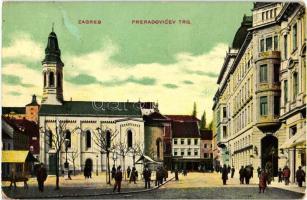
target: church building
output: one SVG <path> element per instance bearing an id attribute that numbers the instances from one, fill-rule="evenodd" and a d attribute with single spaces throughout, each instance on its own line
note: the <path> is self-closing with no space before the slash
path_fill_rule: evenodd
<path id="1" fill-rule="evenodd" d="M 57 150 L 59 150 L 59 168 L 63 171 L 65 162 L 68 162 L 71 171 L 73 167 L 78 171 L 82 171 L 86 165 L 90 167 L 93 172 L 99 172 L 107 169 L 107 164 L 108 160 L 111 168 L 113 164 L 122 166 L 122 168 L 132 167 L 136 161 L 144 151 L 144 125 L 143 114 L 147 114 L 155 111 L 157 106 L 155 103 L 147 102 L 145 103 L 152 105 L 143 107 L 141 102 L 125 102 L 81 101 L 65 101 L 63 95 L 64 91 L 63 86 L 63 70 L 64 64 L 61 59 L 61 51 L 59 47 L 57 36 L 53 29 L 48 38 L 48 42 L 45 51 L 45 57 L 42 62 L 43 68 L 43 94 L 41 106 L 39 112 L 40 142 L 40 161 L 46 164 L 50 174 L 54 173 L 57 160 Z M 65 141 L 58 149 L 58 145 L 63 136 Z M 106 158 L 106 144 L 109 151 L 109 159 Z M 141 165 L 136 165 L 137 170 L 141 170 Z"/>

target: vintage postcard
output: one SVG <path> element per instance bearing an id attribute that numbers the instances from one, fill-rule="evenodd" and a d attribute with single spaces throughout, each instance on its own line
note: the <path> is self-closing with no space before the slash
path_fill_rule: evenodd
<path id="1" fill-rule="evenodd" d="M 3 199 L 124 199 L 301 199 L 305 198 L 306 180 L 306 10 L 304 1 L 261 2 L 247 1 L 226 2 L 214 1 L 141 1 L 137 2 L 105 1 L 4 1 L 2 5 L 2 48 L 1 89 L 2 119 L 1 186 Z"/>

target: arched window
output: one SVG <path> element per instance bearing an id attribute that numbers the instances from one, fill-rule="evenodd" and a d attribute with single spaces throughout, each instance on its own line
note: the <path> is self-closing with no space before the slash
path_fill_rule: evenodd
<path id="1" fill-rule="evenodd" d="M 49 130 L 48 133 L 48 142 L 49 148 L 52 148 L 53 134 L 51 130 Z"/>
<path id="2" fill-rule="evenodd" d="M 128 130 L 127 135 L 127 142 L 128 148 L 131 147 L 132 147 L 132 138 L 133 140 L 132 135 L 132 131 L 130 130 Z"/>
<path id="3" fill-rule="evenodd" d="M 65 137 L 66 140 L 68 140 L 67 143 L 67 147 L 69 147 L 70 149 L 71 145 L 71 132 L 68 130 L 66 130 Z"/>
<path id="4" fill-rule="evenodd" d="M 61 83 L 62 85 L 61 80 L 61 74 L 59 73 L 57 73 L 57 87 L 61 87 Z"/>
<path id="5" fill-rule="evenodd" d="M 295 100 L 298 94 L 299 87 L 298 86 L 298 76 L 297 72 L 294 72 L 293 75 L 293 99 Z"/>
<path id="6" fill-rule="evenodd" d="M 43 76 L 44 80 L 43 79 L 44 83 L 44 87 L 46 87 L 46 83 L 47 79 L 46 81 L 47 77 L 47 76 L 45 72 L 44 73 L 44 78 Z"/>
<path id="7" fill-rule="evenodd" d="M 54 81 L 55 83 L 54 78 L 54 72 L 50 72 L 49 75 L 49 87 L 54 87 L 55 85 L 55 84 Z"/>
<path id="8" fill-rule="evenodd" d="M 159 137 L 156 141 L 156 146 L 157 154 L 157 158 L 160 159 L 160 152 L 161 140 Z"/>
<path id="9" fill-rule="evenodd" d="M 91 148 L 91 133 L 88 129 L 86 132 L 86 146 L 87 148 Z"/>
<path id="10" fill-rule="evenodd" d="M 107 148 L 110 148 L 111 146 L 111 134 L 109 130 L 107 130 L 106 133 L 106 144 Z"/>

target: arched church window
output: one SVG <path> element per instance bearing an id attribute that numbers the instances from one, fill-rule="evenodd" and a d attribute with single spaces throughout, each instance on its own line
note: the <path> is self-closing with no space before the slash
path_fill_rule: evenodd
<path id="1" fill-rule="evenodd" d="M 86 132 L 86 146 L 87 148 L 91 148 L 91 133 L 88 129 Z"/>
<path id="2" fill-rule="evenodd" d="M 49 75 L 49 85 L 50 87 L 54 87 L 55 86 L 54 73 L 55 72 L 50 72 Z"/>
<path id="3" fill-rule="evenodd" d="M 127 135 L 127 144 L 128 148 L 131 147 L 132 147 L 132 142 L 133 144 L 132 139 L 133 141 L 132 132 L 131 130 L 130 130 L 128 130 Z"/>
<path id="4" fill-rule="evenodd" d="M 71 132 L 68 130 L 66 130 L 65 135 L 65 140 L 67 140 L 67 147 L 69 147 L 70 149 L 71 145 Z"/>
<path id="5" fill-rule="evenodd" d="M 52 148 L 53 134 L 51 130 L 49 130 L 48 133 L 48 142 L 49 148 Z"/>
<path id="6" fill-rule="evenodd" d="M 160 152 L 161 140 L 159 137 L 156 141 L 157 154 L 157 158 L 160 159 Z"/>
<path id="7" fill-rule="evenodd" d="M 61 80 L 61 74 L 59 73 L 57 73 L 57 86 L 60 87 L 61 87 L 61 83 L 62 85 Z"/>
<path id="8" fill-rule="evenodd" d="M 106 144 L 107 148 L 110 148 L 111 146 L 111 134 L 109 130 L 107 130 L 106 133 Z"/>
<path id="9" fill-rule="evenodd" d="M 45 76 L 47 76 L 45 72 L 44 73 L 44 78 L 43 76 L 44 80 L 44 87 L 46 87 L 46 83 L 47 79 L 46 81 L 47 77 Z"/>

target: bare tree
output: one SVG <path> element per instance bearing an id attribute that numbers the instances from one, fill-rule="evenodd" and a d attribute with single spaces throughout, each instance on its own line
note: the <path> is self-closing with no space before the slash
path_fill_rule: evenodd
<path id="1" fill-rule="evenodd" d="M 118 132 L 116 129 L 115 131 L 105 128 L 101 129 L 103 128 L 98 127 L 93 133 L 93 140 L 97 147 L 98 147 L 98 151 L 102 154 L 106 154 L 106 163 L 107 167 L 106 174 L 106 180 L 107 184 L 111 184 L 110 169 L 110 152 L 115 148 L 114 145 L 112 147 L 112 142 L 113 142 L 118 133 Z"/>
<path id="2" fill-rule="evenodd" d="M 134 143 L 132 147 L 130 147 L 129 152 L 131 152 L 133 157 L 133 166 L 135 166 L 135 158 L 136 156 L 140 156 L 144 155 L 144 147 L 143 147 L 144 145 L 139 142 L 138 143 Z"/>
<path id="3" fill-rule="evenodd" d="M 71 153 L 69 159 L 72 163 L 73 165 L 73 171 L 74 177 L 76 175 L 75 170 L 75 162 L 76 160 L 79 156 L 80 155 L 78 149 L 77 148 L 73 148 L 70 153 Z"/>
<path id="4" fill-rule="evenodd" d="M 63 148 L 67 138 L 67 134 L 72 134 L 76 132 L 79 128 L 77 127 L 72 130 L 71 129 L 68 133 L 67 128 L 68 121 L 66 120 L 60 120 L 56 119 L 55 133 L 51 131 L 50 127 L 45 127 L 45 129 L 41 128 L 40 127 L 41 130 L 45 135 L 47 139 L 45 141 L 46 144 L 50 146 L 48 147 L 54 150 L 55 150 L 56 158 L 56 172 L 55 170 L 56 176 L 56 188 L 54 189 L 58 190 L 60 189 L 59 184 L 59 169 L 60 163 L 59 165 L 60 159 L 60 153 L 62 149 Z M 71 142 L 71 141 L 67 141 L 69 142 Z"/>
<path id="5" fill-rule="evenodd" d="M 119 141 L 116 145 L 115 143 L 115 151 L 122 157 L 123 161 L 123 170 L 125 179 L 126 181 L 126 176 L 125 163 L 125 159 L 127 155 L 130 151 L 130 149 L 125 141 L 123 142 Z"/>

